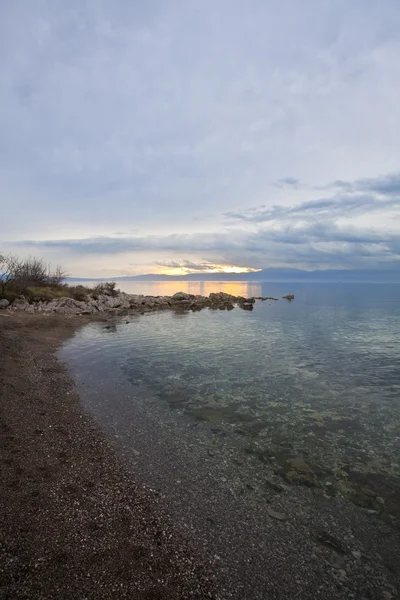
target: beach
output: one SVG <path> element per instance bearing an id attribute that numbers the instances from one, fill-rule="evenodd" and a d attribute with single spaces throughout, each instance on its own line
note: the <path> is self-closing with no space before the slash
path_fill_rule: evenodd
<path id="1" fill-rule="evenodd" d="M 112 447 L 79 407 L 79 400 L 64 366 L 56 358 L 53 351 L 83 323 L 83 318 L 16 314 L 0 317 L 1 455 L 0 598 L 66 598 L 141 598 L 145 599 L 194 598 L 218 598 L 213 586 L 210 566 L 194 555 L 188 542 L 177 536 L 155 493 L 137 483 L 118 461 Z"/>
<path id="2" fill-rule="evenodd" d="M 242 495 L 230 481 L 229 466 L 218 452 L 205 458 L 202 447 L 193 449 L 185 435 L 170 437 L 156 420 L 138 416 L 134 431 L 136 459 L 121 455 L 111 436 L 104 434 L 82 407 L 75 383 L 56 354 L 60 346 L 82 326 L 100 317 L 17 312 L 0 316 L 1 446 L 2 481 L 1 490 L 1 598 L 171 598 L 304 599 L 320 597 L 388 600 L 396 598 L 399 587 L 400 542 L 399 531 L 359 511 L 358 507 L 340 498 L 329 498 L 303 486 L 289 488 L 270 482 L 272 502 L 259 497 L 249 486 Z M 151 469 L 160 485 L 150 486 L 146 480 L 145 471 Z M 176 492 L 175 473 L 179 472 L 180 491 Z M 106 326 L 107 314 L 100 316 Z"/>

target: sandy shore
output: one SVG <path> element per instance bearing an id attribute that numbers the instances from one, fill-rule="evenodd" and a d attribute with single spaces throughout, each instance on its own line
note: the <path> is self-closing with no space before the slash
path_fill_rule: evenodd
<path id="1" fill-rule="evenodd" d="M 210 455 L 200 444 L 193 448 L 191 432 L 178 431 L 156 402 L 137 412 L 134 426 L 126 429 L 127 442 L 133 434 L 136 454 L 130 458 L 128 449 L 122 461 L 111 440 L 104 436 L 82 409 L 74 383 L 54 354 L 61 344 L 92 317 L 19 313 L 0 317 L 0 378 L 1 406 L 0 435 L 2 473 L 0 527 L 0 598 L 113 598 L 155 599 L 214 598 L 242 600 L 277 599 L 316 599 L 395 600 L 400 588 L 400 533 L 373 519 L 345 500 L 327 498 L 313 490 L 293 487 L 289 492 L 272 489 L 269 504 L 249 485 L 242 490 L 249 464 L 244 466 L 241 481 L 237 480 L 237 464 L 232 472 L 224 455 Z M 152 493 L 151 486 L 163 491 Z"/>
<path id="2" fill-rule="evenodd" d="M 131 598 L 144 599 L 216 598 L 209 570 L 193 552 L 189 544 L 176 534 L 156 495 L 135 482 L 119 463 L 110 445 L 79 407 L 79 400 L 63 365 L 55 358 L 54 351 L 85 321 L 78 317 L 15 314 L 11 316 L 0 316 L 0 446 L 1 484 L 0 493 L 0 599 L 36 599 Z"/>

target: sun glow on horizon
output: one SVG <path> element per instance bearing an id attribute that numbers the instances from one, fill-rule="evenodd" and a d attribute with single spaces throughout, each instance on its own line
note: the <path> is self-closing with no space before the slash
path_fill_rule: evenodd
<path id="1" fill-rule="evenodd" d="M 188 266 L 184 265 L 162 266 L 158 269 L 158 274 L 167 275 L 210 274 L 220 273 L 223 274 L 233 274 L 257 272 L 261 270 L 248 267 L 243 267 L 232 265 L 221 265 L 210 263 L 205 263 L 197 266 L 195 265 Z"/>

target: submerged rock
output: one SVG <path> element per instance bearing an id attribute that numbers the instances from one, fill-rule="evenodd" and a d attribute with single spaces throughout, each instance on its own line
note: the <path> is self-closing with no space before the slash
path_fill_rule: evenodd
<path id="1" fill-rule="evenodd" d="M 286 518 L 283 514 L 268 507 L 267 510 L 269 516 L 277 520 L 283 521 L 287 519 Z"/>

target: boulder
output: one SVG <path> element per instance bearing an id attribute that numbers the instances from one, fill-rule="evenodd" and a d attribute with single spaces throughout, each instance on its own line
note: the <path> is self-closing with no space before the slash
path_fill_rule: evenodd
<path id="1" fill-rule="evenodd" d="M 1 299 L 0 302 L 0 309 L 4 309 L 8 307 L 10 303 L 9 302 L 7 299 Z"/>
<path id="2" fill-rule="evenodd" d="M 129 300 L 124 297 L 118 294 L 117 296 L 111 296 L 102 294 L 98 297 L 97 304 L 100 310 L 107 310 L 120 308 L 125 309 L 130 309 L 130 304 Z"/>
<path id="3" fill-rule="evenodd" d="M 25 312 L 28 308 L 30 306 L 28 301 L 23 297 L 19 298 L 18 298 L 12 303 L 11 307 L 15 310 L 25 310 Z"/>
<path id="4" fill-rule="evenodd" d="M 193 297 L 193 296 L 184 292 L 178 292 L 174 294 L 171 299 L 174 301 L 180 301 L 178 302 L 184 301 L 188 301 L 192 299 Z"/>
<path id="5" fill-rule="evenodd" d="M 72 298 L 65 297 L 57 300 L 52 301 L 45 306 L 43 310 L 47 312 L 50 311 L 68 314 L 80 314 L 83 310 L 87 309 L 88 304 L 82 301 L 79 301 Z"/>
<path id="6" fill-rule="evenodd" d="M 219 292 L 217 293 L 210 293 L 209 298 L 210 302 L 214 304 L 228 303 L 236 303 L 238 300 L 238 298 L 232 295 L 223 292 Z"/>
<path id="7" fill-rule="evenodd" d="M 244 309 L 245 310 L 253 310 L 254 306 L 254 303 L 252 302 L 247 301 L 239 304 L 240 308 Z"/>

